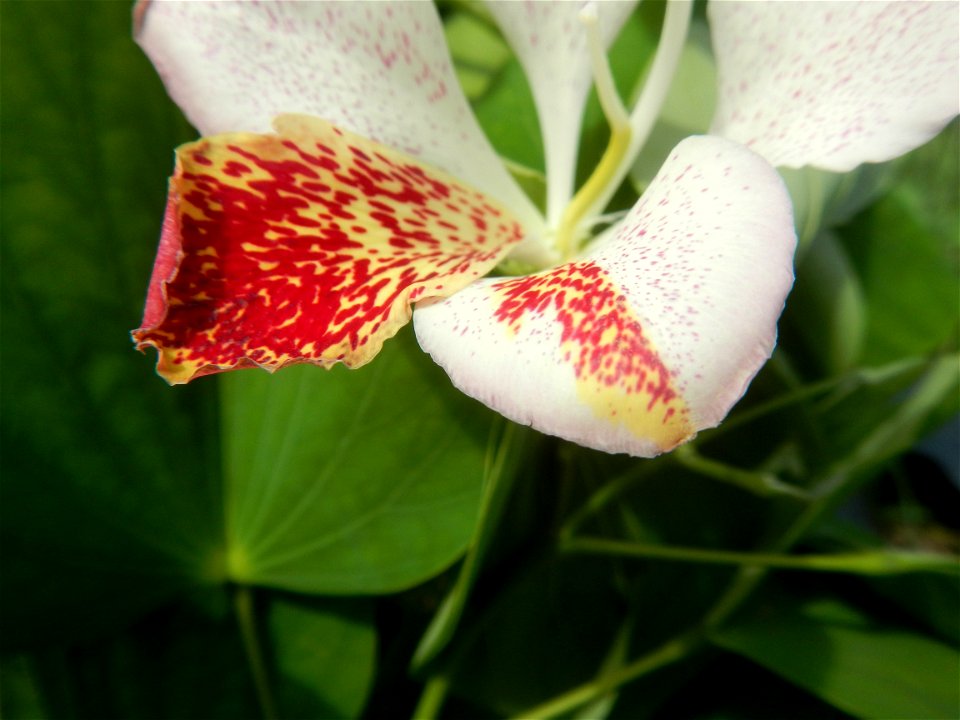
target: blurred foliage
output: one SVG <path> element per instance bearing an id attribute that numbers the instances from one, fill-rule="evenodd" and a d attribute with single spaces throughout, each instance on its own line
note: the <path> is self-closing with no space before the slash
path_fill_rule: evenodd
<path id="1" fill-rule="evenodd" d="M 950 717 L 958 716 L 960 489 L 926 436 L 956 418 L 958 390 L 958 125 L 900 161 L 842 176 L 806 172 L 788 176 L 802 239 L 797 284 L 781 324 L 780 348 L 730 418 L 687 450 L 650 461 L 604 455 L 509 425 L 456 391 L 405 332 L 370 366 L 354 372 L 294 368 L 273 377 L 249 371 L 170 390 L 130 348 L 128 330 L 137 325 L 161 216 L 173 147 L 193 136 L 129 34 L 129 7 L 122 3 L 47 2 L 2 4 L 2 127 L 2 413 L 0 699 L 5 718 L 479 717 L 506 716 L 623 718 Z M 485 131 L 534 195 L 542 190 L 543 156 L 535 113 L 523 73 L 486 16 L 454 2 L 443 9 L 453 58 Z M 699 17 L 663 117 L 621 198 L 645 186 L 676 139 L 704 129 L 713 100 L 707 29 Z M 610 52 L 614 76 L 625 98 L 636 89 L 656 42 L 663 6 L 644 3 Z M 595 97 L 586 111 L 580 169 L 586 174 L 607 140 Z M 947 453 L 956 454 L 956 429 L 947 434 Z"/>

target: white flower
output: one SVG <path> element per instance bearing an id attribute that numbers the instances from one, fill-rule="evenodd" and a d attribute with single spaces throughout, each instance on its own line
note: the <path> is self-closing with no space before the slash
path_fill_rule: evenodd
<path id="1" fill-rule="evenodd" d="M 159 370 L 173 383 L 236 367 L 278 368 L 296 362 L 364 364 L 413 313 L 418 340 L 462 390 L 516 421 L 597 449 L 652 457 L 721 422 L 773 350 L 778 317 L 791 284 L 795 241 L 789 198 L 773 165 L 812 165 L 838 170 L 895 156 L 930 139 L 957 111 L 955 3 L 713 3 L 710 16 L 720 81 L 720 100 L 711 135 L 683 140 L 627 217 L 585 247 L 587 232 L 626 173 L 657 115 L 687 30 L 689 3 L 670 3 L 660 48 L 643 94 L 629 114 L 605 82 L 602 51 L 633 7 L 632 3 L 589 4 L 597 23 L 589 33 L 580 21 L 581 3 L 492 2 L 491 9 L 527 71 L 543 129 L 549 186 L 546 213 L 541 214 L 514 182 L 486 140 L 457 84 L 434 6 L 423 2 L 199 3 L 156 2 L 139 8 L 139 39 L 177 102 L 206 139 L 180 149 L 143 326 L 133 334 L 139 345 L 159 348 Z M 574 196 L 573 177 L 583 106 L 594 75 L 614 131 L 611 147 L 591 181 Z M 543 270 L 524 278 L 480 278 L 507 255 Z"/>

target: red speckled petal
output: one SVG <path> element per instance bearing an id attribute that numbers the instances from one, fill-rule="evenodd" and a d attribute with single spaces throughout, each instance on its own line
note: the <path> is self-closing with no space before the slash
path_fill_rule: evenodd
<path id="1" fill-rule="evenodd" d="M 132 335 L 139 349 L 158 348 L 158 372 L 171 383 L 183 383 L 199 376 L 230 369 L 258 366 L 272 371 L 293 363 L 308 362 L 328 367 L 339 361 L 352 367 L 368 362 L 410 317 L 413 300 L 447 296 L 484 275 L 522 239 L 523 228 L 506 210 L 478 191 L 397 152 L 308 116 L 284 116 L 277 120 L 277 135 L 224 134 L 179 147 L 162 235 L 142 324 Z"/>
<path id="2" fill-rule="evenodd" d="M 522 64 L 531 87 L 543 135 L 546 159 L 548 221 L 556 224 L 572 195 L 583 110 L 592 82 L 591 62 L 587 42 L 587 31 L 578 17 L 586 2 L 542 2 L 534 0 L 504 2 L 493 1 L 486 4 Z M 611 43 L 635 6 L 636 1 L 596 2 L 600 33 L 607 45 Z"/>
<path id="3" fill-rule="evenodd" d="M 592 448 L 652 457 L 690 439 L 698 430 L 719 424 L 775 347 L 776 322 L 792 282 L 792 259 L 796 241 L 789 199 L 778 173 L 760 157 L 730 140 L 699 136 L 681 142 L 629 216 L 579 260 L 526 278 L 483 280 L 444 301 L 417 305 L 414 318 L 418 339 L 460 389 L 514 420 Z"/>
<path id="4" fill-rule="evenodd" d="M 459 178 L 505 204 L 532 232 L 542 230 L 543 219 L 503 166 L 479 126 L 455 76 L 436 9 L 431 2 L 140 2 L 136 12 L 137 40 L 159 72 L 170 94 L 203 136 L 236 131 L 269 133 L 274 117 L 294 112 L 321 117 L 337 126 L 402 151 Z"/>
<path id="5" fill-rule="evenodd" d="M 833 171 L 848 171 L 862 163 L 890 160 L 928 141 L 957 114 L 960 103 L 958 74 L 960 6 L 955 2 L 895 2 L 711 2 L 708 9 L 719 77 L 719 101 L 711 132 L 744 143 L 776 165 L 794 167 L 810 165 Z"/>

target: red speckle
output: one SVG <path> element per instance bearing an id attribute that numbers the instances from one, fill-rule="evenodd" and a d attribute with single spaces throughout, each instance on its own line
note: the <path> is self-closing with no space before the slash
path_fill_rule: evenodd
<path id="1" fill-rule="evenodd" d="M 670 375 L 644 336 L 642 327 L 627 305 L 622 292 L 598 265 L 588 262 L 578 262 L 565 265 L 536 275 L 504 281 L 494 286 L 499 302 L 495 315 L 496 319 L 515 330 L 519 329 L 525 317 L 552 312 L 562 327 L 561 342 L 578 378 L 589 378 L 605 386 L 619 386 L 626 394 L 647 393 L 651 409 L 656 404 L 669 405 L 677 395 L 670 385 Z"/>

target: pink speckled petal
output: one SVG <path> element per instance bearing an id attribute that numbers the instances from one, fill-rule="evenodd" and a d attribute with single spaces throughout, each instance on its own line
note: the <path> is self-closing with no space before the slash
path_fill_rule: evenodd
<path id="1" fill-rule="evenodd" d="M 481 280 L 444 301 L 416 306 L 414 321 L 419 342 L 447 372 L 460 389 L 513 420 L 595 449 L 652 457 L 692 438 L 698 430 L 718 424 L 740 397 L 775 345 L 776 323 L 793 280 L 792 260 L 796 242 L 789 198 L 778 174 L 764 159 L 736 143 L 717 137 L 692 137 L 678 145 L 648 189 L 623 222 L 579 260 L 528 277 Z"/>
<path id="2" fill-rule="evenodd" d="M 958 88 L 958 27 L 960 7 L 956 2 L 711 2 L 708 9 L 719 76 L 719 101 L 711 132 L 744 143 L 778 166 L 798 167 L 810 165 L 833 171 L 849 171 L 861 163 L 887 161 L 927 142 L 957 114 L 960 103 Z"/>
<path id="3" fill-rule="evenodd" d="M 586 2 L 541 2 L 536 0 L 510 1 L 495 0 L 487 2 L 487 6 L 521 63 L 530 84 L 537 110 L 544 141 L 548 182 L 547 213 L 550 222 L 555 224 L 572 195 L 582 117 L 592 78 L 586 30 L 578 17 Z M 636 0 L 611 0 L 595 3 L 600 33 L 608 47 L 636 4 Z"/>
<path id="4" fill-rule="evenodd" d="M 154 1 L 137 6 L 137 39 L 158 70 L 171 96 L 203 135 L 241 131 L 267 133 L 279 114 L 299 113 L 320 117 L 342 128 L 400 150 L 445 171 L 497 199 L 513 211 L 533 233 L 543 226 L 539 213 L 509 175 L 479 127 L 454 74 L 437 12 L 432 2 L 166 2 Z"/>

